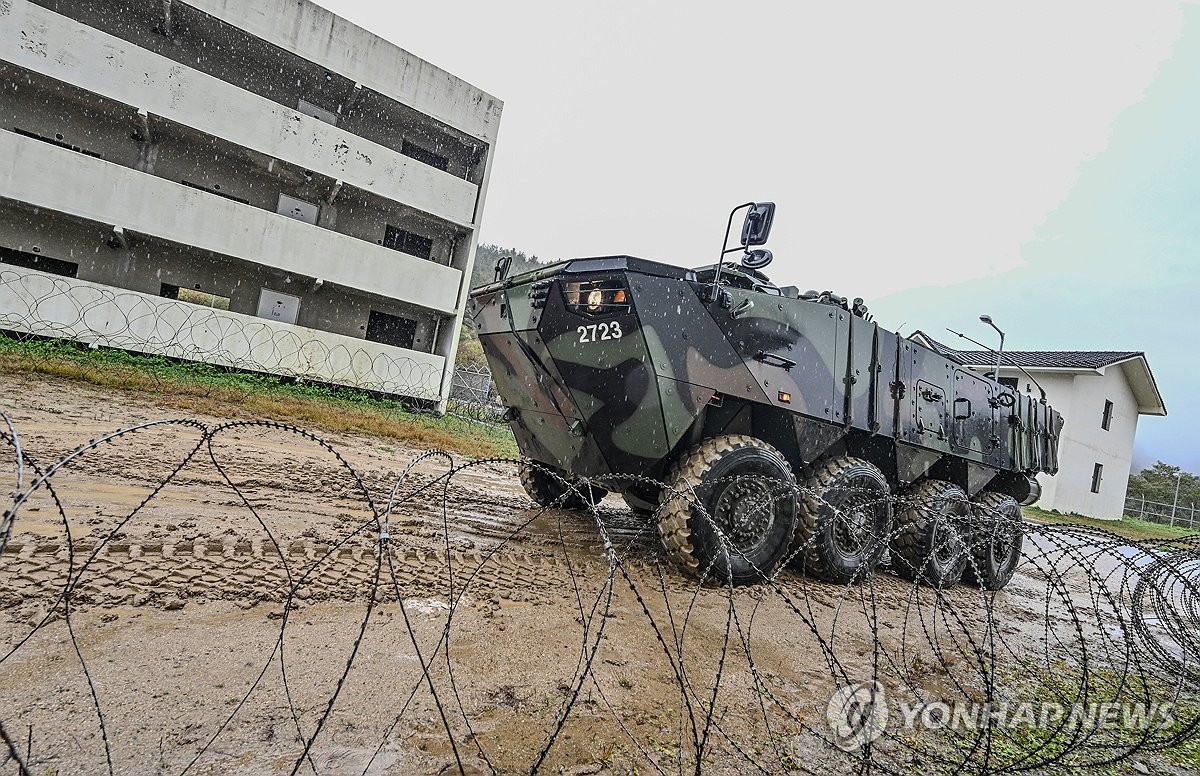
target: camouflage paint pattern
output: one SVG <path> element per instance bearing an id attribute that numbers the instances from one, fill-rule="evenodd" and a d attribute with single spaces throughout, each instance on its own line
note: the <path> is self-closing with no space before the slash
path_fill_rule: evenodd
<path id="1" fill-rule="evenodd" d="M 815 423 L 831 430 L 824 444 L 847 435 L 894 440 L 896 476 L 904 483 L 918 478 L 938 465 L 963 464 L 973 491 L 998 472 L 1056 472 L 1061 416 L 1047 405 L 1012 391 L 837 305 L 791 298 L 754 288 L 752 279 L 732 271 L 717 295 L 690 270 L 628 257 L 572 260 L 473 290 L 470 307 L 501 398 L 509 405 L 512 428 L 524 455 L 579 475 L 596 476 L 613 473 L 653 476 L 663 471 L 678 448 L 702 435 L 706 411 L 722 402 L 774 407 L 797 418 L 797 433 Z M 592 314 L 568 304 L 565 285 L 582 281 L 624 285 L 629 308 Z"/>

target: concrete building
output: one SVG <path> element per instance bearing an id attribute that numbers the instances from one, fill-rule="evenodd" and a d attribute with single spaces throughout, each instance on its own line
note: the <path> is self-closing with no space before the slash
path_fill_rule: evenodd
<path id="1" fill-rule="evenodd" d="M 1065 417 L 1059 448 L 1059 472 L 1056 476 L 1038 475 L 1044 491 L 1037 506 L 1104 519 L 1119 519 L 1123 514 L 1138 419 L 1142 415 L 1166 416 L 1165 405 L 1143 352 L 1015 352 L 1004 352 L 1000 381 L 1038 397 L 1040 384 L 1050 404 Z M 984 351 L 959 351 L 938 343 L 919 331 L 912 338 L 953 360 L 981 373 L 995 373 L 996 354 Z"/>
<path id="2" fill-rule="evenodd" d="M 0 328 L 58 336 L 409 395 L 445 404 L 502 105 L 478 89 L 305 0 L 0 0 Z"/>

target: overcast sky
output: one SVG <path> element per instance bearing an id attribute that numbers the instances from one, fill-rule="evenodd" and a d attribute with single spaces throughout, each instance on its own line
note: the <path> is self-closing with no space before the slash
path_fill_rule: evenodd
<path id="1" fill-rule="evenodd" d="M 988 311 L 1007 332 L 1009 349 L 1145 350 L 1171 415 L 1140 420 L 1135 466 L 1160 458 L 1200 473 L 1200 409 L 1194 409 L 1200 263 L 1200 6 L 1172 1 L 801 3 L 496 2 L 380 3 L 375 0 L 318 0 L 321 4 L 504 100 L 505 106 L 480 239 L 549 258 L 625 253 L 691 266 L 713 262 L 730 206 L 752 199 L 778 203 L 769 273 L 777 283 L 865 297 L 884 326 L 944 335 L 946 325 L 988 338 L 976 316 Z"/>

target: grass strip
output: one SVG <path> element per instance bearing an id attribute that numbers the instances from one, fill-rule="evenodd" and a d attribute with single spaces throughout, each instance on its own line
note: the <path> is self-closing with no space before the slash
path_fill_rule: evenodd
<path id="1" fill-rule="evenodd" d="M 368 434 L 394 440 L 405 445 L 425 449 L 443 449 L 471 457 L 518 456 L 515 440 L 507 428 L 480 424 L 451 416 L 441 417 L 414 411 L 403 402 L 357 390 L 256 373 L 232 370 L 204 363 L 184 361 L 105 348 L 92 349 L 66 340 L 17 339 L 0 336 L 0 373 L 44 375 L 87 383 L 101 388 L 153 396 L 157 403 L 184 411 L 218 417 L 267 419 L 327 432 Z"/>
<path id="2" fill-rule="evenodd" d="M 1173 526 L 1126 516 L 1117 520 L 1109 520 L 1097 519 L 1075 514 L 1061 514 L 1034 507 L 1025 507 L 1024 512 L 1025 517 L 1036 522 L 1079 526 L 1100 529 L 1131 540 L 1174 539 L 1196 536 L 1200 535 L 1200 531 L 1182 526 Z"/>

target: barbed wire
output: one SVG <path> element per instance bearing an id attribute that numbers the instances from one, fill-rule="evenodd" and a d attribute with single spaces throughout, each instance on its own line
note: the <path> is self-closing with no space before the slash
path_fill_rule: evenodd
<path id="1" fill-rule="evenodd" d="M 920 558 L 906 555 L 904 515 L 933 508 L 928 493 L 915 488 L 893 496 L 858 490 L 855 509 L 887 509 L 886 530 L 863 529 L 864 553 L 882 558 L 876 570 L 837 585 L 809 576 L 814 538 L 793 541 L 783 562 L 751 586 L 736 586 L 728 568 L 747 555 L 691 484 L 636 477 L 576 480 L 527 460 L 463 460 L 441 452 L 423 453 L 398 472 L 358 469 L 335 447 L 306 429 L 263 420 L 207 425 L 188 419 L 146 422 L 117 430 L 64 453 L 33 448 L 14 421 L 0 412 L 0 443 L 12 496 L 0 524 L 0 613 L 9 615 L 0 660 L 0 753 L 22 773 L 41 773 L 48 765 L 83 772 L 201 772 L 253 761 L 279 773 L 372 772 L 385 770 L 556 771 L 582 764 L 619 771 L 708 772 L 1010 773 L 1103 765 L 1173 750 L 1194 740 L 1200 715 L 1197 687 L 1197 539 L 1132 542 L 1105 531 L 1032 523 L 977 500 L 972 513 L 953 516 Z M 216 710 L 180 688 L 161 697 L 187 714 L 129 721 L 129 683 L 146 664 L 143 654 L 97 647 L 96 613 L 114 605 L 177 610 L 190 598 L 271 604 L 275 635 L 256 652 L 254 638 L 234 645 L 221 686 L 244 683 Z M 714 555 L 686 574 L 662 552 L 656 522 L 680 503 L 719 539 Z M 776 479 L 740 475 L 713 483 L 755 485 L 748 521 L 779 503 L 828 506 L 835 530 L 855 518 L 827 493 Z M 949 558 L 983 581 L 980 548 L 1024 536 L 1024 551 L 1014 581 L 1002 590 L 945 580 L 933 567 Z M 99 472 L 135 487 L 131 506 L 102 508 L 105 518 L 86 517 L 77 499 L 62 497 L 85 474 Z M 142 529 L 175 509 L 181 491 L 210 504 L 200 534 L 155 538 Z M 560 491 L 547 507 L 493 486 L 522 472 L 537 472 Z M 328 502 L 337 526 L 280 522 L 297 501 Z M 528 597 L 549 615 L 513 621 L 531 630 L 509 631 L 499 615 Z M 602 493 L 619 490 L 661 494 L 650 515 L 636 500 L 633 513 Z M 325 599 L 341 601 L 330 631 L 312 608 Z M 43 662 L 45 653 L 69 645 L 72 669 Z M 397 622 L 402 647 L 380 641 L 384 622 Z M 252 738 L 248 729 L 290 729 L 285 737 Z M 487 532 L 462 529 L 486 513 Z M 302 453 L 325 468 L 289 463 Z M 247 590 L 246 576 L 275 581 Z M 131 465 L 115 477 L 107 458 Z M 250 452 L 269 443 L 270 461 Z"/>
<path id="2" fill-rule="evenodd" d="M 355 338 L 313 332 L 218 309 L 10 267 L 0 266 L 0 330 L 207 364 L 228 369 L 355 388 L 361 390 L 425 400 L 438 399 L 442 374 L 432 356 L 428 361 L 396 354 L 393 348 Z"/>
<path id="3" fill-rule="evenodd" d="M 442 373 L 434 364 L 395 354 L 394 349 L 362 340 L 338 342 L 338 336 L 304 336 L 304 329 L 289 327 L 188 302 L 161 298 L 15 268 L 0 267 L 0 330 L 13 336 L 57 341 L 63 345 L 76 344 L 206 365 L 215 369 L 312 383 L 395 397 L 416 412 L 430 412 L 439 394 Z M 488 425 L 500 424 L 504 409 L 495 391 L 486 363 L 463 363 L 454 366 L 445 412 L 456 417 Z M 78 362 L 86 371 L 105 372 L 107 364 Z M 155 379 L 155 371 L 143 369 L 142 374 Z M 68 350 L 57 350 L 54 355 L 69 355 Z M 38 353 L 30 351 L 25 354 L 35 359 Z"/>

